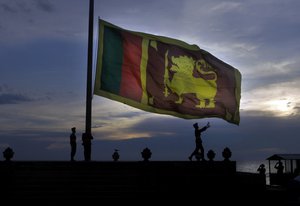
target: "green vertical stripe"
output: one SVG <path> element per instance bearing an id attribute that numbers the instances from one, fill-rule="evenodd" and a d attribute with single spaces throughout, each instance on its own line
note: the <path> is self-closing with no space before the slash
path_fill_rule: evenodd
<path id="1" fill-rule="evenodd" d="M 121 33 L 119 31 L 112 28 L 105 27 L 104 32 L 103 49 L 102 64 L 101 85 L 101 89 L 115 94 L 119 94 L 122 74 L 123 52 Z"/>

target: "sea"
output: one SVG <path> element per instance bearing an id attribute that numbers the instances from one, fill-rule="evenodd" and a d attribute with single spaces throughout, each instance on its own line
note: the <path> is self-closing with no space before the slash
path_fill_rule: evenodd
<path id="1" fill-rule="evenodd" d="M 270 182 L 269 179 L 269 168 L 268 161 L 236 161 L 236 168 L 237 172 L 257 173 L 258 173 L 257 168 L 262 164 L 264 164 L 266 169 L 266 183 L 268 186 Z"/>

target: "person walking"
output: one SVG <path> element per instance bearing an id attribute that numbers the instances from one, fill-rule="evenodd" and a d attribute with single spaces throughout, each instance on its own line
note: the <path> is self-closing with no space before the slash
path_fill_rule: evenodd
<path id="1" fill-rule="evenodd" d="M 77 144 L 76 141 L 76 127 L 72 127 L 71 129 L 72 133 L 71 132 L 70 137 L 71 153 L 71 161 L 75 161 L 74 156 L 75 158 Z"/>
<path id="2" fill-rule="evenodd" d="M 188 158 L 189 158 L 190 161 L 192 161 L 193 156 L 197 157 L 197 155 L 200 155 L 200 159 L 202 160 L 206 160 L 204 158 L 204 148 L 202 144 L 201 133 L 203 132 L 210 127 L 210 123 L 208 122 L 206 126 L 205 126 L 200 129 L 199 128 L 198 123 L 193 124 L 193 126 L 195 130 L 195 141 L 196 145 L 195 149 Z"/>

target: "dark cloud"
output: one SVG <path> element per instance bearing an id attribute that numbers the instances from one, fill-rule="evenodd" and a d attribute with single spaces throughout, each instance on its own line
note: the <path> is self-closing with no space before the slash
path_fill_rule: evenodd
<path id="1" fill-rule="evenodd" d="M 10 4 L 5 3 L 1 3 L 0 6 L 0 12 L 2 9 L 2 11 L 11 13 L 15 13 L 16 12 L 16 8 L 15 10 Z"/>
<path id="2" fill-rule="evenodd" d="M 0 84 L 0 105 L 9 104 L 20 104 L 18 103 L 33 101 L 33 99 L 27 95 L 23 93 L 18 92 L 13 88 L 6 84 L 2 84 L 1 86 Z"/>
<path id="3" fill-rule="evenodd" d="M 4 84 L 0 85 L 0 93 L 12 93 L 13 91 L 12 87 L 11 89 L 7 84 Z"/>
<path id="4" fill-rule="evenodd" d="M 298 104 L 294 107 L 292 108 L 295 110 L 295 114 L 300 114 L 300 105 Z"/>
<path id="5" fill-rule="evenodd" d="M 50 13 L 55 11 L 55 9 L 54 5 L 47 0 L 35 0 L 35 1 L 37 8 L 42 10 L 43 11 L 48 12 Z"/>
<path id="6" fill-rule="evenodd" d="M 2 11 L 13 14 L 20 12 L 26 13 L 30 13 L 32 10 L 30 3 L 30 1 L 14 1 L 4 0 L 4 2 L 2 3 L 0 3 L 0 12 L 2 9 Z"/>
<path id="7" fill-rule="evenodd" d="M 33 101 L 31 98 L 22 94 L 0 94 L 0 105 L 7 104 L 20 104 L 18 103 Z"/>
<path id="8" fill-rule="evenodd" d="M 41 10 L 41 11 L 50 13 L 55 11 L 55 7 L 50 1 L 46 0 L 33 0 L 29 1 L 7 1 L 3 3 L 0 3 L 0 12 L 1 10 L 8 13 L 18 13 L 16 12 L 30 13 L 35 9 Z"/>
<path id="9" fill-rule="evenodd" d="M 4 0 L 4 2 L 2 3 L 0 3 L 0 12 L 1 10 L 8 13 L 14 14 L 14 15 L 19 12 L 24 13 L 30 13 L 32 11 L 32 7 L 30 1 L 14 1 Z"/>
<path id="10" fill-rule="evenodd" d="M 32 11 L 32 7 L 30 2 L 19 2 L 21 1 L 17 2 L 19 1 L 16 2 L 16 6 L 18 10 L 19 11 L 25 13 L 31 13 Z"/>

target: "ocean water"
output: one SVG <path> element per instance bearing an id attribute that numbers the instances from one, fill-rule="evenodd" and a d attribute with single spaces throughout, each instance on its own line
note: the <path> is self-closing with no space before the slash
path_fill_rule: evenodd
<path id="1" fill-rule="evenodd" d="M 243 172 L 258 173 L 257 170 L 260 164 L 265 164 L 266 170 L 267 172 L 268 170 L 268 165 L 267 161 L 262 161 L 264 162 L 260 161 L 236 161 L 237 171 Z"/>
<path id="2" fill-rule="evenodd" d="M 254 173 L 258 173 L 258 171 L 257 170 L 260 165 L 260 164 L 264 164 L 266 169 L 266 183 L 268 186 L 270 182 L 269 179 L 269 168 L 268 161 L 237 161 L 236 164 L 236 170 L 239 172 L 245 172 Z"/>

